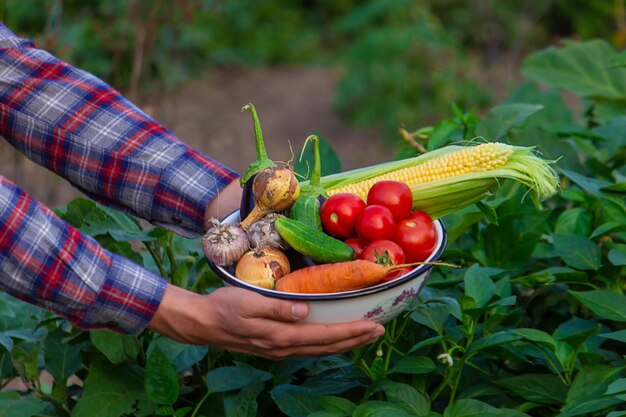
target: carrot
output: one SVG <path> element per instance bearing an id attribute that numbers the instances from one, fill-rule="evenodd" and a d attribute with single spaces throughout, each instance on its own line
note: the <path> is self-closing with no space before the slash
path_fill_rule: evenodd
<path id="1" fill-rule="evenodd" d="M 315 265 L 296 270 L 284 276 L 276 282 L 275 289 L 283 292 L 306 293 L 329 293 L 354 290 L 370 286 L 381 282 L 391 271 L 411 265 L 419 264 L 421 263 L 385 266 L 368 260 L 355 260 L 349 261 Z"/>

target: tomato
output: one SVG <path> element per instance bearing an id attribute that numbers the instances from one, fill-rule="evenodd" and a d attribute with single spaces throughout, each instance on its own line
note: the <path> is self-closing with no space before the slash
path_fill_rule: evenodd
<path id="1" fill-rule="evenodd" d="M 418 221 L 424 222 L 428 224 L 433 224 L 433 220 L 429 214 L 422 210 L 416 210 L 409 215 L 408 218 L 411 219 Z"/>
<path id="2" fill-rule="evenodd" d="M 365 248 L 365 244 L 357 237 L 351 237 L 343 242 L 347 244 L 353 248 L 355 255 L 355 259 L 360 259 L 360 257 L 362 253 Z"/>
<path id="3" fill-rule="evenodd" d="M 433 252 L 437 242 L 437 235 L 433 224 L 429 224 L 425 222 L 411 219 L 405 219 L 398 223 L 396 234 L 394 240 L 403 250 L 405 254 L 405 259 L 407 263 L 423 261 Z"/>
<path id="4" fill-rule="evenodd" d="M 396 232 L 396 222 L 392 213 L 388 208 L 378 205 L 370 205 L 365 208 L 357 219 L 356 224 L 356 234 L 365 243 L 380 239 L 385 239 L 392 240 Z"/>
<path id="5" fill-rule="evenodd" d="M 323 204 L 320 211 L 320 216 L 323 228 L 326 233 L 338 239 L 347 239 L 355 234 L 355 225 L 357 219 L 366 206 L 365 202 L 358 195 L 351 193 L 340 193 L 330 196 Z"/>
<path id="6" fill-rule="evenodd" d="M 403 250 L 398 244 L 390 240 L 382 239 L 375 240 L 367 244 L 360 257 L 360 259 L 368 260 L 387 266 L 400 264 L 404 263 L 405 257 Z"/>
<path id="7" fill-rule="evenodd" d="M 411 189 L 407 184 L 401 181 L 387 180 L 376 182 L 369 190 L 366 201 L 367 205 L 379 205 L 387 207 L 392 213 L 397 222 L 408 217 L 411 213 L 413 201 Z"/>

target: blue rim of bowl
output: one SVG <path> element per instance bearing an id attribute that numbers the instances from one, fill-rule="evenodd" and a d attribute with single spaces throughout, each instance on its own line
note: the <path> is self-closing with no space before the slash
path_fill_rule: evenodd
<path id="1" fill-rule="evenodd" d="M 356 298 L 384 291 L 403 284 L 429 271 L 435 265 L 431 264 L 424 264 L 419 266 L 408 273 L 396 279 L 390 281 L 386 283 L 351 291 L 335 293 L 319 294 L 300 294 L 271 290 L 249 284 L 237 279 L 229 273 L 222 267 L 207 259 L 210 268 L 224 281 L 233 286 L 248 289 L 263 295 L 276 298 L 292 300 L 312 301 L 333 300 Z M 444 223 L 439 219 L 433 220 L 438 223 L 441 229 L 441 234 L 442 238 L 440 244 L 434 254 L 428 262 L 435 262 L 439 260 L 447 245 L 447 232 Z M 229 218 L 239 211 L 236 210 L 224 218 Z M 422 284 L 425 284 L 426 278 Z"/>

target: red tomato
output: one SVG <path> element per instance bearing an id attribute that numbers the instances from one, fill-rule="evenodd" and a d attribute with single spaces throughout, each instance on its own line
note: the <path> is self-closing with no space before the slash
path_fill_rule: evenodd
<path id="1" fill-rule="evenodd" d="M 331 196 L 325 201 L 320 210 L 320 216 L 323 228 L 326 233 L 334 237 L 341 239 L 347 239 L 355 234 L 355 224 L 357 219 L 366 206 L 365 202 L 357 195 L 352 193 L 340 193 Z"/>
<path id="2" fill-rule="evenodd" d="M 360 257 L 362 253 L 365 248 L 365 244 L 357 237 L 351 237 L 344 241 L 347 244 L 353 248 L 355 255 L 355 259 L 360 259 Z"/>
<path id="3" fill-rule="evenodd" d="M 433 224 L 433 220 L 429 214 L 422 210 L 416 210 L 409 215 L 408 218 L 411 219 L 418 221 L 424 222 L 428 224 Z"/>
<path id="4" fill-rule="evenodd" d="M 378 205 L 371 205 L 366 207 L 356 221 L 356 234 L 365 243 L 380 239 L 385 239 L 392 240 L 396 232 L 396 223 L 392 212 L 386 207 Z"/>
<path id="5" fill-rule="evenodd" d="M 405 258 L 407 263 L 423 261 L 431 254 L 435 247 L 437 242 L 437 237 L 434 226 L 435 225 L 411 219 L 405 219 L 398 224 L 396 234 L 394 240 L 403 250 L 405 254 Z"/>
<path id="6" fill-rule="evenodd" d="M 396 221 L 399 221 L 409 216 L 411 212 L 413 202 L 411 188 L 405 183 L 400 181 L 388 180 L 376 182 L 369 190 L 366 201 L 367 205 L 379 205 L 387 207 L 393 214 Z"/>
<path id="7" fill-rule="evenodd" d="M 371 242 L 366 246 L 359 259 L 369 260 L 386 266 L 402 264 L 405 260 L 405 256 L 400 246 L 396 243 L 390 240 L 380 239 Z"/>

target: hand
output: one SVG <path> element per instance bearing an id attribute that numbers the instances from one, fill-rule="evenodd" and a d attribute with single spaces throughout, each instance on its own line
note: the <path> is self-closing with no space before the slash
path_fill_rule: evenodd
<path id="1" fill-rule="evenodd" d="M 319 357 L 347 351 L 374 341 L 384 333 L 383 326 L 374 322 L 365 320 L 329 325 L 301 323 L 308 313 L 308 307 L 306 303 L 274 299 L 244 289 L 232 287 L 221 288 L 208 295 L 197 294 L 168 284 L 163 300 L 155 315 L 149 325 L 149 329 L 184 343 L 201 345 L 210 344 L 228 350 L 247 353 L 275 360 L 291 357 Z"/>
<path id="2" fill-rule="evenodd" d="M 242 189 L 237 178 L 231 182 L 231 183 L 224 187 L 214 199 L 209 202 L 205 210 L 204 221 L 205 230 L 209 224 L 209 220 L 212 218 L 222 219 L 240 207 L 240 202 L 242 193 Z"/>

